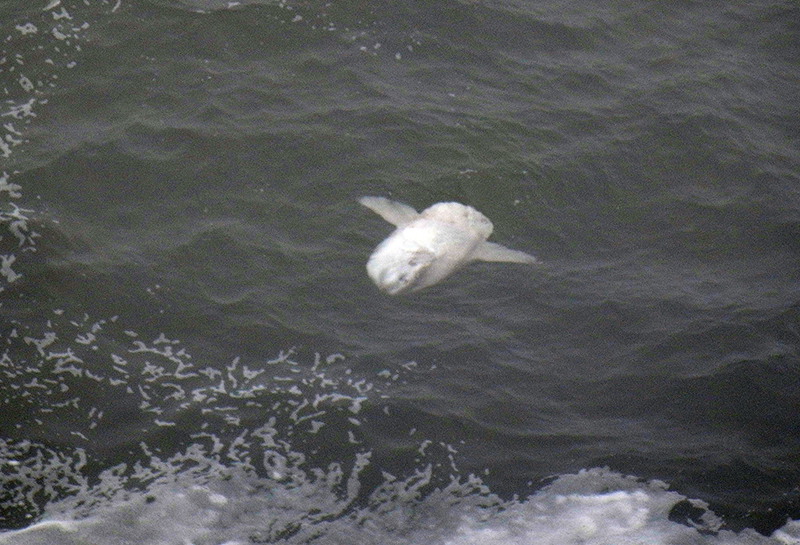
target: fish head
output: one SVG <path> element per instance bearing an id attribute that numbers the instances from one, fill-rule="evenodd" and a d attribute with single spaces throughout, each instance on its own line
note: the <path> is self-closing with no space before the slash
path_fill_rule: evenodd
<path id="1" fill-rule="evenodd" d="M 435 260 L 435 254 L 422 246 L 415 244 L 411 244 L 407 241 L 389 238 L 379 245 L 373 253 L 367 263 L 367 273 L 380 290 L 390 295 L 394 295 L 416 291 L 430 285 L 427 272 Z"/>

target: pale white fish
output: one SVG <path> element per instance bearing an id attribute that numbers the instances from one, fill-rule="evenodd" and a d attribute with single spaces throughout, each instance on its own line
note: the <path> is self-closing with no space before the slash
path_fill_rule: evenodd
<path id="1" fill-rule="evenodd" d="M 413 207 L 382 197 L 365 196 L 359 199 L 360 203 L 373 211 L 397 228 L 391 235 L 378 245 L 370 257 L 366 267 L 369 276 L 382 291 L 391 295 L 414 292 L 437 283 L 473 260 L 530 264 L 540 263 L 535 257 L 520 251 L 513 250 L 487 240 L 493 229 L 491 221 L 474 208 L 456 202 L 444 202 L 435 204 L 419 213 Z"/>

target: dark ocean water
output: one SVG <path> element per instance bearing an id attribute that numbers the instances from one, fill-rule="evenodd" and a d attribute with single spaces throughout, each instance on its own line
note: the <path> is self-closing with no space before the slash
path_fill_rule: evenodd
<path id="1" fill-rule="evenodd" d="M 796 2 L 331 1 L 8 0 L 0 4 L 0 174 L 0 529 L 0 543 L 383 543 L 465 544 L 800 543 L 800 458 L 800 8 Z M 393 228 L 356 202 L 363 195 L 383 195 L 422 209 L 439 201 L 457 201 L 479 209 L 494 222 L 493 241 L 538 256 L 541 266 L 475 263 L 428 290 L 396 298 L 381 294 L 366 276 L 365 261 Z"/>

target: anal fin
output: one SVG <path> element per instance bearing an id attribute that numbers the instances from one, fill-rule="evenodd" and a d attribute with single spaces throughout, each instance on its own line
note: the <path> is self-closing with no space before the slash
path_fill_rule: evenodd
<path id="1" fill-rule="evenodd" d="M 531 255 L 520 251 L 510 249 L 498 244 L 490 242 L 484 242 L 475 250 L 474 259 L 482 261 L 493 262 L 507 262 L 531 264 L 541 263 L 538 259 Z"/>

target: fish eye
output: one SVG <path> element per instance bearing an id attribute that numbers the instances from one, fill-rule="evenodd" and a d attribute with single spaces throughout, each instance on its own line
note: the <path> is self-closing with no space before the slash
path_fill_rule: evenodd
<path id="1" fill-rule="evenodd" d="M 415 269 L 426 266 L 430 261 L 430 254 L 423 252 L 414 252 L 410 254 L 407 262 L 409 266 Z"/>

